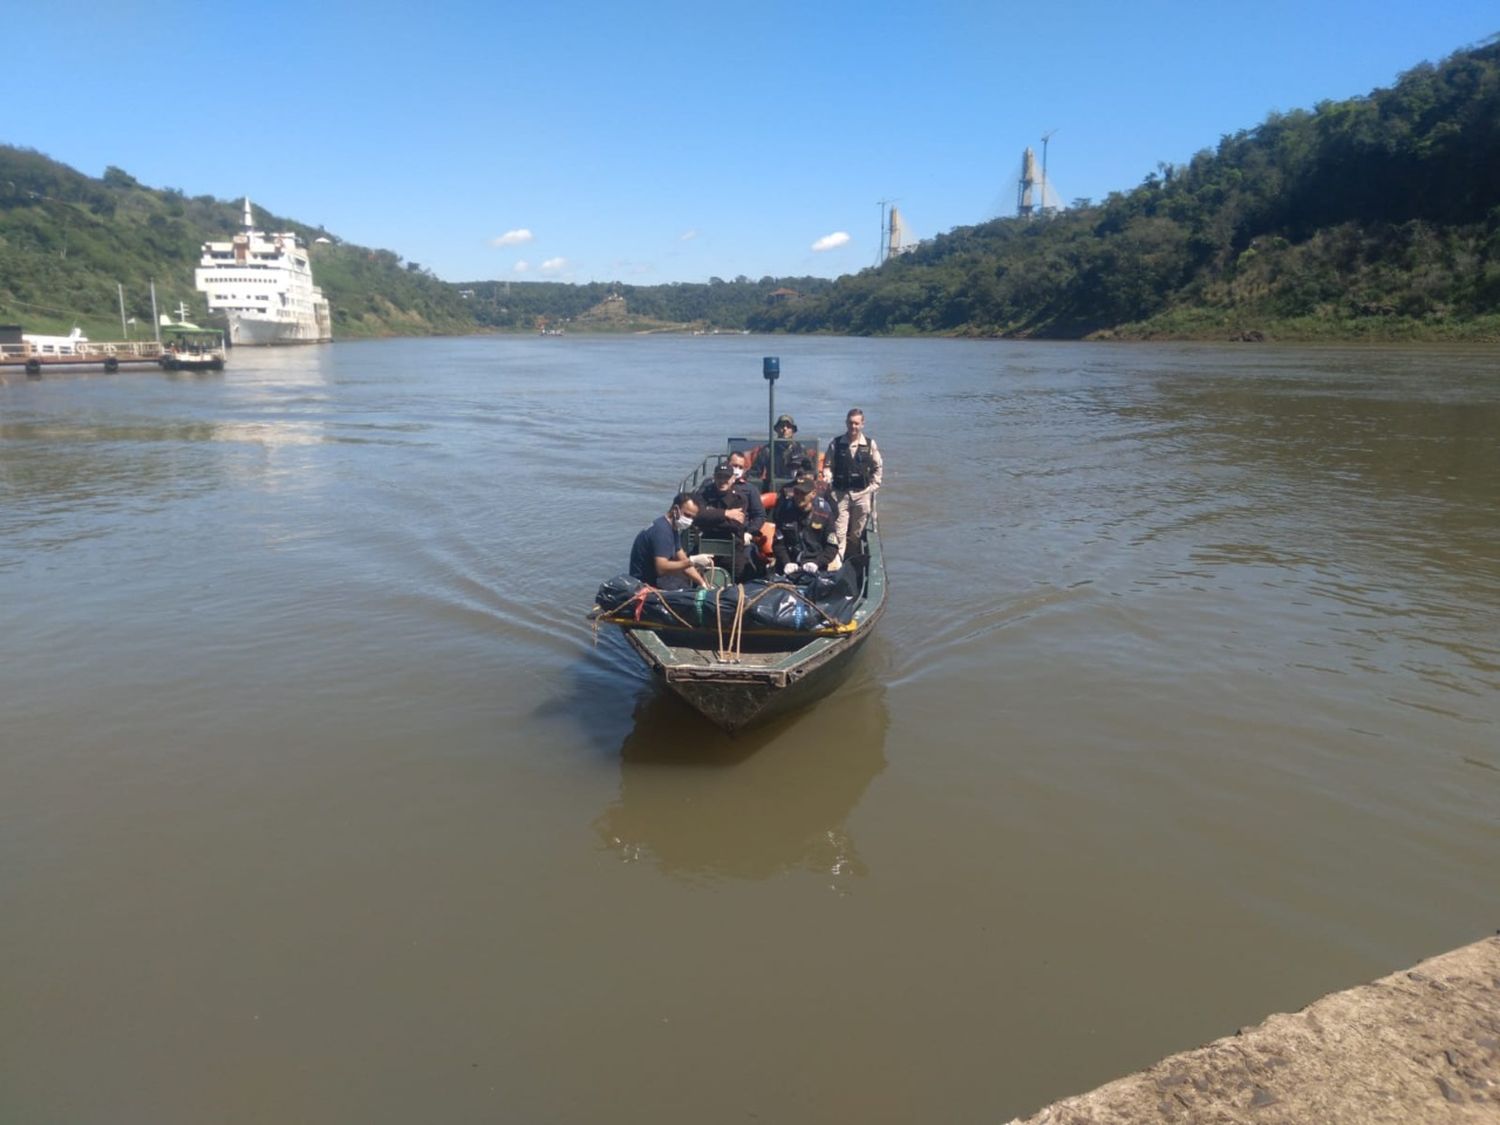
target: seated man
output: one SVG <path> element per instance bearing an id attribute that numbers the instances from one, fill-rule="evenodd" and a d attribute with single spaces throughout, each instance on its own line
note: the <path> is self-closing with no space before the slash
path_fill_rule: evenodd
<path id="1" fill-rule="evenodd" d="M 699 554 L 689 557 L 681 547 L 679 539 L 680 532 L 690 526 L 698 512 L 697 501 L 689 493 L 678 493 L 664 516 L 659 517 L 635 537 L 630 556 L 629 574 L 634 578 L 663 590 L 685 589 L 695 586 L 704 587 L 708 584 L 697 568 L 712 564 L 711 556 Z"/>
<path id="2" fill-rule="evenodd" d="M 783 414 L 777 420 L 774 427 L 775 438 L 769 446 L 762 446 L 749 470 L 749 475 L 767 491 L 772 489 L 771 468 L 774 464 L 774 477 L 777 482 L 785 483 L 790 481 L 799 470 L 813 468 L 811 459 L 802 445 L 793 438 L 798 429 L 791 415 Z"/>
<path id="3" fill-rule="evenodd" d="M 744 582 L 758 573 L 759 553 L 753 547 L 754 538 L 766 521 L 765 511 L 759 494 L 743 477 L 745 459 L 743 454 L 737 452 L 730 455 L 729 461 L 715 469 L 712 479 L 704 483 L 694 495 L 699 508 L 694 523 L 704 533 L 731 539 L 735 543 L 734 559 L 731 569 L 737 581 Z"/>
<path id="4" fill-rule="evenodd" d="M 805 470 L 796 476 L 790 494 L 779 499 L 774 515 L 776 529 L 774 543 L 775 560 L 778 570 L 789 577 L 799 572 L 810 573 L 838 569 L 840 554 L 833 509 L 827 500 L 817 494 L 817 482 L 813 473 Z"/>

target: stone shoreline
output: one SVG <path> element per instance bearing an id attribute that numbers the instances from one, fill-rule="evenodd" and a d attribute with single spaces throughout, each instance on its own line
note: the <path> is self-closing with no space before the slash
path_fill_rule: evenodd
<path id="1" fill-rule="evenodd" d="M 1053 1104 L 1010 1125 L 1135 1125 L 1150 1122 L 1214 1125 L 1305 1123 L 1361 1125 L 1368 1123 L 1469 1122 L 1500 1123 L 1500 937 L 1492 937 L 1427 960 L 1412 969 L 1321 998 L 1297 1014 L 1275 1014 L 1257 1026 L 1168 1058 L 1145 1070 Z"/>

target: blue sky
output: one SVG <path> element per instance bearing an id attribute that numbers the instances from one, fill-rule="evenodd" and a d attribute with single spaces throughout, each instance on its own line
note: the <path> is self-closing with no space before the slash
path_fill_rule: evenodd
<path id="1" fill-rule="evenodd" d="M 5 18 L 6 50 L 0 141 L 32 147 L 94 176 L 113 163 L 152 186 L 252 200 L 361 244 L 391 249 L 449 279 L 621 280 L 635 284 L 854 272 L 876 260 L 881 199 L 893 199 L 919 237 L 1013 211 L 1020 151 L 1050 129 L 1049 176 L 1064 201 L 1133 187 L 1161 161 L 1178 161 L 1267 115 L 1392 84 L 1399 72 L 1500 33 L 1500 9 L 1492 0 L 1212 3 L 1159 0 L 1016 3 L 550 3 L 80 3 L 15 4 Z"/>

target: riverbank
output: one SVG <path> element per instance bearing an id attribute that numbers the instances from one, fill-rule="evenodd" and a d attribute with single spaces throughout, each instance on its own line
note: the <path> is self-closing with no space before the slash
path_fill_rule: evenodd
<path id="1" fill-rule="evenodd" d="M 1341 317 L 1315 316 L 1284 318 L 1233 315 L 1219 310 L 1186 308 L 1169 312 L 1142 322 L 1121 325 L 1090 334 L 1089 339 L 1161 341 L 1174 340 L 1309 343 L 1500 343 L 1500 314 L 1455 319 L 1403 316 L 1390 309 L 1373 310 L 1370 315 Z"/>
<path id="2" fill-rule="evenodd" d="M 1326 996 L 1296 1014 L 1275 1014 L 1259 1025 L 1192 1050 L 1168 1057 L 1152 1067 L 1082 1095 L 1058 1101 L 1015 1125 L 1127 1125 L 1151 1122 L 1299 1122 L 1355 1125 L 1370 1122 L 1500 1122 L 1500 937 L 1489 937 L 1373 982 Z"/>

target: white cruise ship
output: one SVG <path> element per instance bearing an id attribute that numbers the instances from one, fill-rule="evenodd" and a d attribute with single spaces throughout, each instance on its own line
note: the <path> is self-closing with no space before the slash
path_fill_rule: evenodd
<path id="1" fill-rule="evenodd" d="M 195 278 L 197 289 L 207 295 L 209 314 L 222 316 L 227 320 L 229 342 L 233 345 L 275 345 L 326 342 L 332 340 L 329 304 L 313 281 L 308 252 L 291 232 L 268 234 L 254 229 L 250 200 L 245 198 L 244 232 L 233 236 L 231 242 L 205 242 Z"/>

